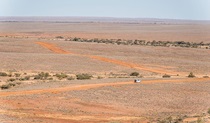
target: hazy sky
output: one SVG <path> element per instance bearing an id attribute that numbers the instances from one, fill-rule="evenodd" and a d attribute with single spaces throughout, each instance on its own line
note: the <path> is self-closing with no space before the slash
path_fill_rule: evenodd
<path id="1" fill-rule="evenodd" d="M 187 19 L 206 20 L 210 20 L 210 0 L 0 0 L 0 16 L 75 16 L 108 17 L 119 17 L 142 18 L 161 18 L 182 19 Z"/>

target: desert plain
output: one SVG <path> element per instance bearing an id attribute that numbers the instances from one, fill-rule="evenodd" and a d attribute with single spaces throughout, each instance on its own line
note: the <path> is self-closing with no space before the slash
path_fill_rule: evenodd
<path id="1" fill-rule="evenodd" d="M 150 41 L 154 40 L 161 41 L 180 41 L 210 43 L 210 22 L 158 20 L 124 21 L 105 21 L 97 20 L 79 21 L 85 18 L 79 18 L 79 20 L 61 22 L 59 21 L 0 21 L 0 85 L 2 89 L 0 92 L 0 123 L 78 123 L 82 122 L 87 123 L 138 123 L 159 122 L 163 123 L 180 122 L 192 123 L 203 122 L 210 122 L 209 114 L 210 112 L 210 49 L 204 48 L 169 47 L 155 46 L 131 45 L 123 45 L 89 42 L 73 41 L 65 40 L 74 37 L 90 39 L 112 39 L 133 40 L 137 39 Z M 78 75 L 85 75 L 90 77 L 81 80 Z M 141 79 L 141 83 L 134 83 L 134 79 Z M 193 72 L 194 77 L 188 75 Z M 137 76 L 130 73 L 139 73 Z"/>

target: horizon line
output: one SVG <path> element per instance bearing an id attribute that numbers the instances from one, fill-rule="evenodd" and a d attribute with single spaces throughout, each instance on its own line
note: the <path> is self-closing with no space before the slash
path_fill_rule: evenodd
<path id="1" fill-rule="evenodd" d="M 34 15 L 36 16 L 22 16 L 16 15 L 18 16 L 0 16 L 0 18 L 3 17 L 18 17 L 23 18 L 23 17 L 27 18 L 28 17 L 28 18 L 33 17 L 37 17 L 41 18 L 48 17 L 52 17 L 57 18 L 61 17 L 76 18 L 105 18 L 120 19 L 152 19 L 156 20 L 154 19 L 159 20 L 172 20 L 187 21 L 210 21 L 210 20 L 207 20 L 203 19 L 205 20 L 199 19 L 190 19 L 174 18 L 163 18 L 147 17 L 120 17 L 104 16 L 40 16 L 40 15 L 38 16 Z"/>

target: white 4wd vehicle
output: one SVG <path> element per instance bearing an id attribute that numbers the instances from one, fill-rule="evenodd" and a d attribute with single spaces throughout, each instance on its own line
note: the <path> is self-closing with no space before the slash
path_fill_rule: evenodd
<path id="1" fill-rule="evenodd" d="M 134 82 L 136 83 L 140 83 L 142 81 L 139 79 L 135 79 Z"/>

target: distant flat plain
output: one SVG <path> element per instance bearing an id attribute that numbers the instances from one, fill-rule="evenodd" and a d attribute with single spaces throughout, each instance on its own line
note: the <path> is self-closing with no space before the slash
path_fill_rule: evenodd
<path id="1" fill-rule="evenodd" d="M 91 38 L 114 39 L 136 39 L 154 41 L 152 40 L 161 41 L 178 41 L 201 42 L 210 42 L 210 21 L 200 21 L 184 20 L 150 19 L 126 19 L 120 18 L 122 19 L 112 18 L 76 18 L 71 17 L 67 18 L 62 17 L 58 18 L 55 17 L 41 18 L 30 17 L 26 18 L 22 17 L 22 18 L 15 17 L 7 18 L 0 17 L 0 36 L 7 35 L 31 36 L 42 37 L 54 37 L 59 35 L 64 36 L 70 37 Z"/>

